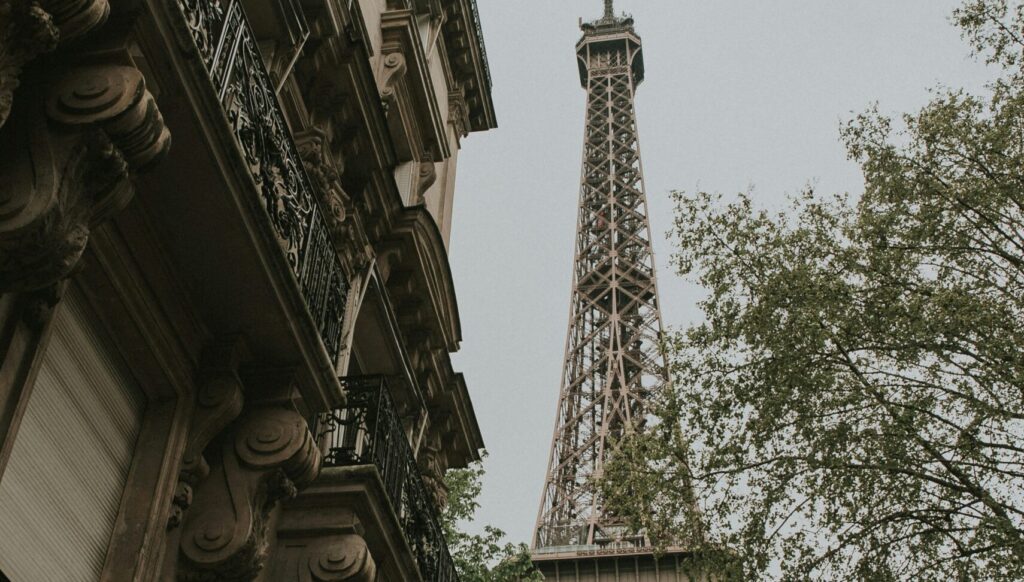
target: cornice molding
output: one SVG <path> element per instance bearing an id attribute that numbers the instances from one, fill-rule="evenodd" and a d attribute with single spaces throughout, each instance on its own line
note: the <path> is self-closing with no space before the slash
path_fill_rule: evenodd
<path id="1" fill-rule="evenodd" d="M 402 210 L 389 237 L 389 245 L 400 249 L 401 267 L 416 274 L 413 284 L 423 286 L 406 294 L 392 294 L 399 303 L 403 303 L 403 296 L 413 296 L 429 300 L 422 305 L 428 312 L 418 317 L 430 330 L 433 337 L 430 342 L 451 352 L 458 351 L 462 336 L 461 325 L 451 269 L 443 238 L 433 217 L 424 206 L 411 206 Z M 389 280 L 389 288 L 395 285 Z"/>
<path id="2" fill-rule="evenodd" d="M 466 97 L 470 112 L 470 131 L 484 131 L 497 127 L 497 123 L 491 90 L 491 82 L 489 68 L 479 25 L 479 16 L 475 0 L 445 0 L 446 18 L 444 29 L 446 40 L 445 44 L 457 86 L 466 91 Z"/>

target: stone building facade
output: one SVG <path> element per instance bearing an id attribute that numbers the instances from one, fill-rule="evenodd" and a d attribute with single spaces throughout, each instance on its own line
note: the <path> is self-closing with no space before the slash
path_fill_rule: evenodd
<path id="1" fill-rule="evenodd" d="M 444 472 L 476 460 L 483 445 L 464 379 L 451 365 L 462 335 L 447 253 L 458 152 L 463 138 L 496 126 L 487 59 L 474 0 L 0 0 L 0 578 L 16 582 L 67 581 L 444 581 L 457 579 L 437 518 L 445 501 Z"/>

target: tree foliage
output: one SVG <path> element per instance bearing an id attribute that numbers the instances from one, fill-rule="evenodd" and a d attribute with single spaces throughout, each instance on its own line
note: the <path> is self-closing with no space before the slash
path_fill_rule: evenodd
<path id="1" fill-rule="evenodd" d="M 490 525 L 484 526 L 484 534 L 470 534 L 461 530 L 460 525 L 472 521 L 479 506 L 478 499 L 481 489 L 481 481 L 484 471 L 481 462 L 464 469 L 449 470 L 444 478 L 448 491 L 448 502 L 443 517 L 443 527 L 461 582 L 542 582 L 544 578 L 533 568 L 528 547 L 524 544 L 504 542 L 506 534 L 501 530 Z"/>
<path id="2" fill-rule="evenodd" d="M 952 16 L 974 49 L 1000 72 L 983 97 L 956 90 L 939 90 L 921 111 L 894 120 L 872 109 L 848 123 L 841 132 L 851 158 L 862 166 L 866 190 L 859 199 L 805 192 L 782 214 L 758 209 L 748 194 L 729 201 L 713 194 L 677 195 L 675 268 L 705 287 L 704 321 L 669 340 L 675 388 L 659 401 L 660 425 L 623 443 L 602 484 L 611 505 L 662 543 L 682 539 L 698 547 L 727 548 L 740 558 L 746 578 L 897 580 L 1024 580 L 1024 10 L 1003 0 L 971 0 Z"/>

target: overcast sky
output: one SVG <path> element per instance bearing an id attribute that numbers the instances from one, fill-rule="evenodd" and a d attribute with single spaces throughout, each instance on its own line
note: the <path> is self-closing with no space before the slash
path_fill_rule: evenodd
<path id="1" fill-rule="evenodd" d="M 665 235 L 672 222 L 671 190 L 709 190 L 730 194 L 753 187 L 755 198 L 772 207 L 811 183 L 821 192 L 862 192 L 862 181 L 857 166 L 848 161 L 837 136 L 840 123 L 877 101 L 884 112 L 912 112 L 926 103 L 935 85 L 980 88 L 990 73 L 974 60 L 949 19 L 955 0 L 616 0 L 616 10 L 632 13 L 645 46 L 646 82 L 638 90 L 637 108 L 665 324 L 676 330 L 701 318 L 695 304 L 701 291 L 677 277 L 667 264 L 672 251 Z M 529 542 L 541 494 L 555 416 L 568 314 L 585 102 L 574 57 L 579 17 L 594 19 L 604 9 L 601 0 L 478 0 L 492 72 L 499 128 L 463 141 L 450 249 L 465 341 L 454 362 L 466 375 L 489 454 L 477 527 L 487 523 L 504 529 L 514 541 Z"/>

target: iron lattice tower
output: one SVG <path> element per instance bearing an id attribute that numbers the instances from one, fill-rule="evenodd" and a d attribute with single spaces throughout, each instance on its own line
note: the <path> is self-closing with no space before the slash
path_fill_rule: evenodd
<path id="1" fill-rule="evenodd" d="M 641 39 L 634 31 L 632 18 L 615 16 L 611 0 L 605 0 L 604 18 L 581 25 L 584 33 L 576 47 L 582 84 L 588 93 L 576 240 L 575 266 L 561 390 L 549 464 L 533 542 L 534 550 L 574 547 L 628 548 L 646 545 L 642 535 L 627 531 L 623 523 L 605 511 L 592 479 L 600 474 L 611 444 L 628 430 L 640 428 L 646 417 L 646 399 L 667 384 L 667 373 L 660 342 L 662 329 L 634 103 L 635 92 L 644 75 Z"/>

